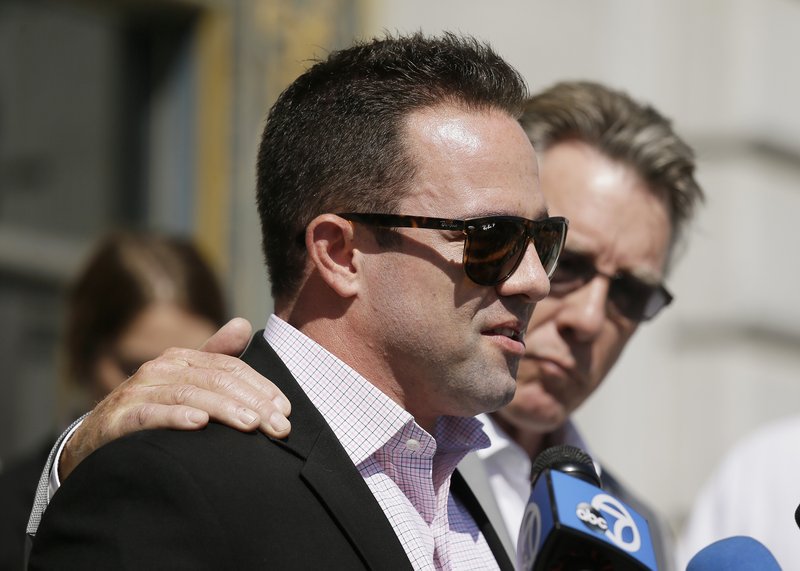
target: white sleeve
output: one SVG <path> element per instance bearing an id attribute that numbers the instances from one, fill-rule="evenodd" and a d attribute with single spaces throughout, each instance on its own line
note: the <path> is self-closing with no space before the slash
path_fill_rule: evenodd
<path id="1" fill-rule="evenodd" d="M 735 535 L 747 535 L 763 543 L 773 554 L 783 569 L 800 570 L 800 552 L 797 548 L 798 531 L 794 519 L 795 510 L 800 499 L 800 454 L 796 454 L 800 440 L 800 416 L 792 416 L 769 424 L 748 436 L 734 446 L 726 456 L 699 495 L 683 534 L 681 561 L 685 562 L 699 550 L 717 540 Z"/>
<path id="2" fill-rule="evenodd" d="M 60 486 L 58 474 L 58 463 L 64 447 L 67 441 L 82 422 L 86 415 L 83 415 L 65 430 L 59 437 L 51 449 L 47 462 L 40 477 L 27 527 L 27 534 L 33 537 L 36 533 L 42 516 L 50 500 Z"/>
<path id="3" fill-rule="evenodd" d="M 749 535 L 763 542 L 752 526 L 757 519 L 756 515 L 759 510 L 754 479 L 760 466 L 758 445 L 754 445 L 755 441 L 752 437 L 741 441 L 729 451 L 704 484 L 696 498 L 684 527 L 678 546 L 678 561 L 682 568 L 701 549 L 716 541 L 734 535 Z"/>

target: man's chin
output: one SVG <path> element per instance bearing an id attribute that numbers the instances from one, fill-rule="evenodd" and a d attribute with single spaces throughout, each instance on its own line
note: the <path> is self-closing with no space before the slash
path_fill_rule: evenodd
<path id="1" fill-rule="evenodd" d="M 486 392 L 476 397 L 470 413 L 464 416 L 474 416 L 484 413 L 493 413 L 509 405 L 513 401 L 516 386 L 515 383 L 508 383 L 507 386 L 498 386 L 491 392 Z"/>
<path id="2" fill-rule="evenodd" d="M 501 398 L 497 401 L 496 406 L 491 411 L 496 411 L 501 409 L 507 406 L 512 402 L 515 395 L 515 386 L 512 386 L 507 392 L 503 394 Z"/>

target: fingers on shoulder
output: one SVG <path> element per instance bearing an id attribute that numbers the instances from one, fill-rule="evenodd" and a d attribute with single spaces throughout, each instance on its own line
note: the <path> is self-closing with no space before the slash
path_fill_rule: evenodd
<path id="1" fill-rule="evenodd" d="M 209 415 L 204 411 L 191 406 L 179 405 L 167 405 L 155 403 L 145 403 L 132 408 L 121 420 L 120 430 L 122 434 L 135 431 L 158 428 L 188 430 L 200 428 L 206 425 L 209 420 Z"/>

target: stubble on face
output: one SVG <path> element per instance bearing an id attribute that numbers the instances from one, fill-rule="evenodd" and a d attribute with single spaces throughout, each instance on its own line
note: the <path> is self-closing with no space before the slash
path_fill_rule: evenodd
<path id="1" fill-rule="evenodd" d="M 486 333 L 507 326 L 523 330 L 530 315 L 532 303 L 517 296 L 504 296 L 494 287 L 479 286 L 467 278 L 462 267 L 463 234 L 427 230 L 399 229 L 400 247 L 380 252 L 366 266 L 370 283 L 380 284 L 370 292 L 369 310 L 372 314 L 377 349 L 384 353 L 387 369 L 382 376 L 397 385 L 390 392 L 402 395 L 402 404 L 419 419 L 433 419 L 442 415 L 470 416 L 505 405 L 513 394 L 521 347 L 515 355 L 508 339 Z M 416 112 L 409 117 L 406 127 L 407 148 L 417 165 L 416 176 L 399 213 L 459 219 L 496 214 L 539 218 L 544 211 L 544 201 L 538 189 L 538 174 L 534 152 L 516 120 L 498 111 L 467 111 L 456 107 L 444 106 Z"/>

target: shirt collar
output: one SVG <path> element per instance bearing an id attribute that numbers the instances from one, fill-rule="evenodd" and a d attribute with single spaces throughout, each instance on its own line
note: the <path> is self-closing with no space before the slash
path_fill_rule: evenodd
<path id="1" fill-rule="evenodd" d="M 477 451 L 477 455 L 484 461 L 502 455 L 512 455 L 516 457 L 525 457 L 529 463 L 534 459 L 528 458 L 527 453 L 509 436 L 503 430 L 488 414 L 482 414 L 477 417 L 484 423 L 484 430 L 490 439 L 490 445 L 486 448 Z M 586 442 L 570 418 L 560 428 L 546 435 L 545 442 L 546 447 L 561 445 L 570 445 L 579 448 L 592 457 L 595 469 L 599 476 L 602 472 L 600 464 L 595 460 Z"/>
<path id="2" fill-rule="evenodd" d="M 470 451 L 489 446 L 490 441 L 483 431 L 481 422 L 473 418 L 440 417 L 433 437 L 416 424 L 412 415 L 336 356 L 292 326 L 273 314 L 269 317 L 263 336 L 282 360 L 342 444 L 351 460 L 357 465 L 394 440 L 412 438 L 421 442 L 419 453 L 434 455 L 438 451 L 442 453 L 465 454 Z"/>

